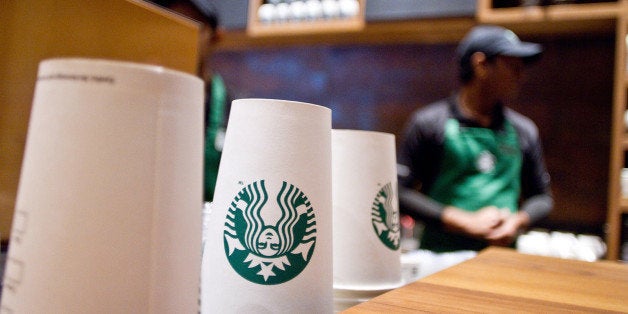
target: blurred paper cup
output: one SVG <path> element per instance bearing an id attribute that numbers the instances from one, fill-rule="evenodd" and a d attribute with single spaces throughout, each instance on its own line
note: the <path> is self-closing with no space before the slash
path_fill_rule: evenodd
<path id="1" fill-rule="evenodd" d="M 332 273 L 331 126 L 331 110 L 320 106 L 281 100 L 259 99 L 238 99 L 232 104 L 212 208 L 208 217 L 202 268 L 201 313 L 330 313 L 333 308 Z"/>
<path id="2" fill-rule="evenodd" d="M 154 66 L 114 61 L 86 59 L 51 59 L 40 64 L 18 194 L 9 255 L 8 285 L 4 286 L 2 309 L 12 313 L 121 313 L 131 311 L 141 313 L 192 313 L 198 310 L 198 295 L 200 264 L 202 186 L 203 82 L 194 76 Z"/>
<path id="3" fill-rule="evenodd" d="M 362 291 L 371 290 L 382 291 L 400 286 L 402 282 L 401 269 L 399 211 L 398 206 L 395 143 L 395 135 L 379 132 L 351 130 L 332 130 L 332 158 L 334 222 L 334 290 L 343 290 L 345 295 L 347 290 Z"/>

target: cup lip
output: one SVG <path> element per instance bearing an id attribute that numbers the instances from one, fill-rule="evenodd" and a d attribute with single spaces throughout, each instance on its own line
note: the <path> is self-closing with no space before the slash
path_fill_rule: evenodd
<path id="1" fill-rule="evenodd" d="M 332 128 L 332 133 L 344 133 L 351 134 L 349 133 L 370 135 L 393 136 L 394 138 L 394 134 L 392 133 L 380 131 L 372 130 L 351 129 L 339 128 L 334 128 L 333 130 Z"/>
<path id="2" fill-rule="evenodd" d="M 350 292 L 354 291 L 371 292 L 384 292 L 399 288 L 404 285 L 404 281 L 402 279 L 395 283 L 391 283 L 380 285 L 349 285 L 333 284 L 333 291 L 346 291 Z"/>
<path id="3" fill-rule="evenodd" d="M 182 71 L 169 68 L 161 65 L 123 60 L 101 58 L 81 57 L 54 57 L 41 60 L 40 65 L 50 64 L 64 62 L 74 64 L 91 64 L 107 66 L 117 66 L 129 69 L 143 70 L 177 76 L 188 77 L 193 78 L 197 80 L 201 80 L 198 76 Z"/>
<path id="4" fill-rule="evenodd" d="M 331 111 L 331 109 L 327 107 L 320 105 L 301 101 L 289 100 L 280 99 L 266 98 L 258 98 L 252 97 L 254 98 L 240 98 L 233 100 L 233 104 L 240 103 L 238 102 L 252 101 L 264 103 L 277 103 L 288 104 L 299 105 L 304 107 L 308 107 L 327 110 L 327 111 Z"/>

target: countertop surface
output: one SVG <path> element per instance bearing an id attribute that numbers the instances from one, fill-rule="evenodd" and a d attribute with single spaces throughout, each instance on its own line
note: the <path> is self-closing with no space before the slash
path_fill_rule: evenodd
<path id="1" fill-rule="evenodd" d="M 348 309 L 344 313 L 418 312 L 416 311 L 460 313 L 477 312 L 529 312 L 533 313 L 550 312 L 588 313 L 599 312 L 628 312 L 628 265 L 618 262 L 605 261 L 589 262 L 523 254 L 510 249 L 500 248 L 487 248 L 474 258 L 377 297 Z"/>

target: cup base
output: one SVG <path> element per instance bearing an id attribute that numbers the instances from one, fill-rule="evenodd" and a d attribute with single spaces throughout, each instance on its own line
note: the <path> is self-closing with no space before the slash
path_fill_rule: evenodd
<path id="1" fill-rule="evenodd" d="M 334 312 L 337 313 L 364 302 L 385 293 L 393 290 L 402 286 L 402 282 L 394 285 L 382 286 L 377 287 L 375 286 L 359 286 L 352 287 L 334 285 Z"/>

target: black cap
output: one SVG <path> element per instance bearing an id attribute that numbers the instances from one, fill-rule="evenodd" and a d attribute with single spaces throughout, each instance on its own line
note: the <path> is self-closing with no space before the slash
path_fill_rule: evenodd
<path id="1" fill-rule="evenodd" d="M 462 65 L 469 62 L 470 56 L 476 52 L 482 52 L 490 57 L 499 55 L 523 58 L 526 63 L 538 59 L 543 51 L 541 44 L 526 42 L 522 42 L 515 33 L 505 28 L 499 26 L 481 25 L 473 28 L 460 43 L 457 49 L 457 55 Z"/>

